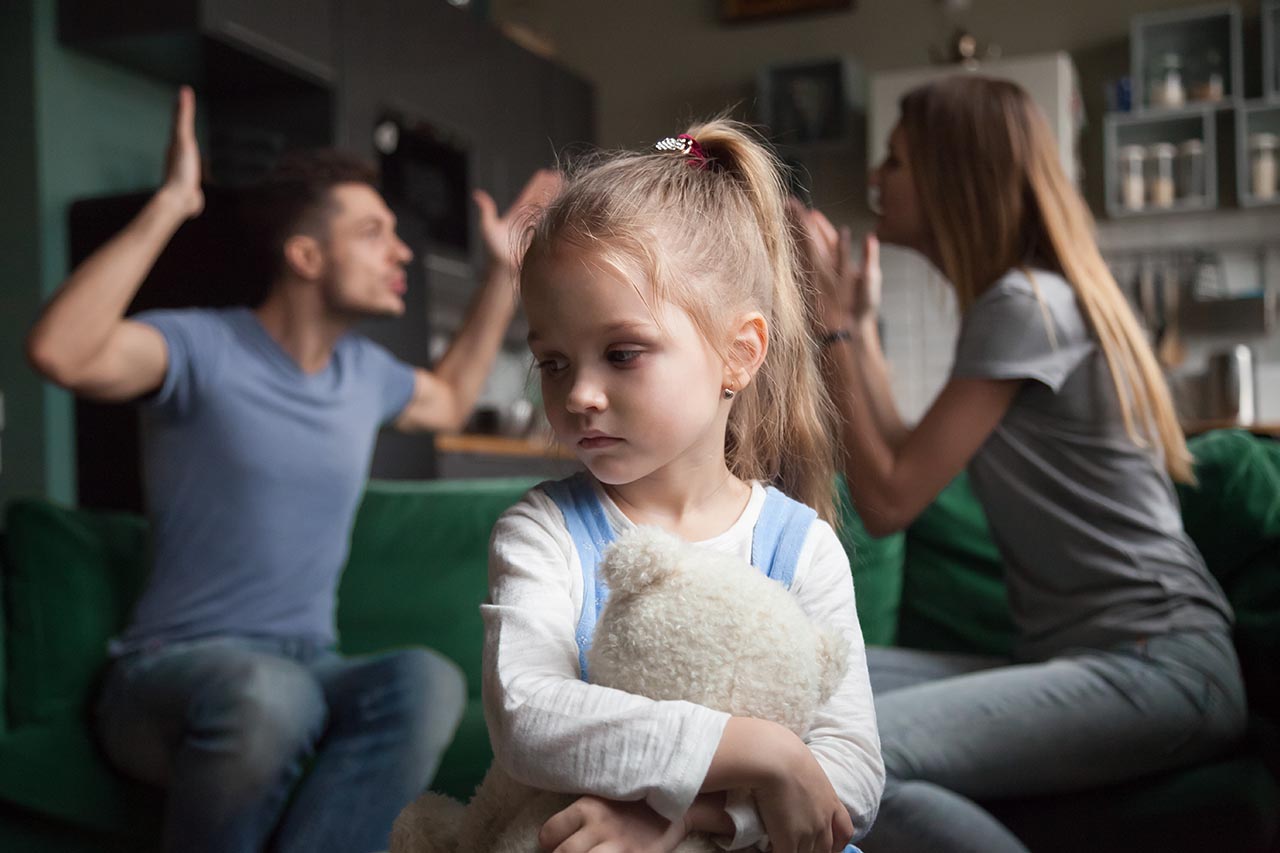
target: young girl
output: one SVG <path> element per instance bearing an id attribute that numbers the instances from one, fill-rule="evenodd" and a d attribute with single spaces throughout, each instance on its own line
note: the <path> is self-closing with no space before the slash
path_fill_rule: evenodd
<path id="1" fill-rule="evenodd" d="M 546 850 L 581 851 L 618 845 L 622 849 L 669 851 L 691 830 L 715 833 L 732 849 L 758 844 L 766 834 L 778 853 L 836 851 L 870 827 L 884 777 L 847 557 L 831 527 L 810 509 L 763 484 L 777 481 L 829 519 L 832 505 L 832 449 L 824 417 L 826 404 L 814 363 L 777 163 L 741 126 L 718 119 L 644 152 L 610 156 L 573 175 L 534 230 L 522 272 L 522 298 L 548 418 L 559 440 L 575 450 L 589 473 L 534 489 L 497 522 L 491 546 L 490 603 L 485 605 L 485 707 L 496 758 L 513 778 L 533 786 L 584 795 L 545 824 L 539 841 Z M 774 577 L 791 577 L 790 590 L 811 617 L 844 633 L 850 645 L 848 674 L 803 741 L 775 723 L 726 715 L 688 702 L 652 700 L 587 683 L 583 655 L 606 595 L 593 570 L 606 542 L 638 524 L 656 525 L 706 547 L 752 558 L 754 544 L 772 543 L 753 563 Z"/>
<path id="2" fill-rule="evenodd" d="M 840 412 L 851 492 L 868 530 L 882 534 L 904 527 L 965 467 L 1005 563 L 1009 599 L 1020 636 L 1014 658 L 979 658 L 880 648 L 869 655 L 889 779 L 878 823 L 866 842 L 867 851 L 1025 851 L 1024 845 L 974 800 L 1057 793 L 1107 784 L 1204 759 L 1226 750 L 1245 727 L 1243 686 L 1230 636 L 1231 608 L 1184 530 L 1171 480 L 1191 478 L 1191 460 L 1154 356 L 1094 242 L 1089 212 L 1063 171 L 1051 133 L 1028 94 L 1013 83 L 962 75 L 918 89 L 905 96 L 888 157 L 872 176 L 880 191 L 880 238 L 922 253 L 941 269 L 954 288 L 963 318 L 951 377 L 919 424 L 908 429 L 895 409 L 876 332 L 879 287 L 874 238 L 868 240 L 865 271 L 857 271 L 831 225 L 817 213 L 806 214 L 831 386 Z"/>

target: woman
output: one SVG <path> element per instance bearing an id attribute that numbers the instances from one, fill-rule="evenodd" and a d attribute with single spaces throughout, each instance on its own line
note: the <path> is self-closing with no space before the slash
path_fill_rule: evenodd
<path id="1" fill-rule="evenodd" d="M 963 320 L 950 379 L 918 425 L 908 428 L 895 410 L 876 327 L 880 288 L 876 238 L 867 239 L 862 270 L 850 262 L 848 241 L 818 212 L 800 211 L 815 285 L 815 309 L 828 379 L 838 407 L 850 492 L 868 530 L 881 536 L 907 525 L 966 467 L 1006 566 L 1007 587 L 1020 641 L 1011 659 L 973 658 L 898 649 L 871 649 L 869 661 L 888 779 L 879 819 L 864 844 L 867 851 L 1026 850 L 975 799 L 1055 793 L 1102 785 L 1206 758 L 1227 748 L 1244 730 L 1245 704 L 1225 597 L 1183 529 L 1172 480 L 1190 481 L 1193 465 L 1153 354 L 1096 246 L 1088 211 L 1063 171 L 1049 129 L 1026 92 L 1013 83 L 962 75 L 928 85 L 906 95 L 887 157 L 871 177 L 880 194 L 879 239 L 918 251 L 943 272 L 955 290 Z"/>

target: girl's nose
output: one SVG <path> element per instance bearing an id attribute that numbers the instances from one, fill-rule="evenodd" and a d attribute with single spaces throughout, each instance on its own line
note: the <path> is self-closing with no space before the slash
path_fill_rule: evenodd
<path id="1" fill-rule="evenodd" d="M 602 384 L 596 380 L 589 371 L 580 371 L 575 376 L 566 399 L 566 408 L 573 414 L 583 414 L 593 411 L 601 411 L 606 407 L 607 399 Z"/>

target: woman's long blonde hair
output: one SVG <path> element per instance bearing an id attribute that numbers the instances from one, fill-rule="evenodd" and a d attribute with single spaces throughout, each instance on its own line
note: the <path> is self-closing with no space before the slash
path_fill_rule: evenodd
<path id="1" fill-rule="evenodd" d="M 1083 201 L 1061 166 L 1058 149 L 1045 119 L 1028 94 L 1015 83 L 972 75 L 955 75 L 915 89 L 902 98 L 900 122 L 919 199 L 945 275 L 953 283 L 961 312 L 1009 270 L 1038 264 L 1059 273 L 1070 283 L 1104 353 L 1117 392 L 1125 429 L 1139 446 L 1157 446 L 1173 479 L 1193 483 L 1192 458 L 1174 410 L 1168 387 L 1144 334 L 1103 259 L 1094 238 L 1094 222 Z"/>
<path id="2" fill-rule="evenodd" d="M 792 226 L 786 212 L 786 191 L 779 161 L 747 126 L 722 118 L 690 126 L 684 133 L 696 140 L 704 157 L 655 150 L 601 154 L 571 167 L 561 192 L 533 227 L 524 266 L 566 244 L 585 249 L 633 282 L 644 298 L 675 304 L 687 312 L 708 342 L 731 364 L 730 324 L 745 312 L 760 311 L 768 325 L 768 352 L 753 381 L 738 394 L 727 423 L 726 458 L 730 472 L 743 479 L 775 482 L 794 497 L 814 507 L 824 519 L 833 520 L 834 449 L 829 399 L 816 367 Z M 672 388 L 672 405 L 679 405 L 677 388 Z"/>

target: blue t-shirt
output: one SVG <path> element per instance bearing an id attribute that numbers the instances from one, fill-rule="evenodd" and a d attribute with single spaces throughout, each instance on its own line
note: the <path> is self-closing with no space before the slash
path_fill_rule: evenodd
<path id="1" fill-rule="evenodd" d="M 111 645 L 115 654 L 173 641 L 216 635 L 296 637 L 323 643 L 333 642 L 336 585 L 348 553 L 350 528 L 366 479 L 377 430 L 403 410 L 413 393 L 414 371 L 368 339 L 350 333 L 339 340 L 326 368 L 309 376 L 278 346 L 249 309 L 150 311 L 135 318 L 160 330 L 168 345 L 168 366 L 161 388 L 143 402 L 143 464 L 154 545 L 152 573 L 125 633 Z"/>

